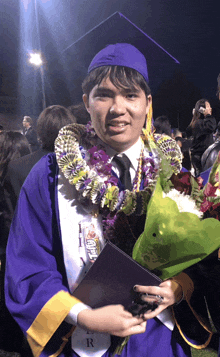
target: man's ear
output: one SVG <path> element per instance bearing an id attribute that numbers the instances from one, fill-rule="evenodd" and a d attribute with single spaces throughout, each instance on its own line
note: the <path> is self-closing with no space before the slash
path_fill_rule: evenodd
<path id="1" fill-rule="evenodd" d="M 90 113 L 89 104 L 89 99 L 87 95 L 85 94 L 83 94 L 82 98 L 85 106 L 88 113 Z"/>
<path id="2" fill-rule="evenodd" d="M 152 96 L 150 95 L 148 95 L 147 100 L 148 101 L 146 111 L 146 115 L 147 115 L 151 105 L 152 105 Z"/>

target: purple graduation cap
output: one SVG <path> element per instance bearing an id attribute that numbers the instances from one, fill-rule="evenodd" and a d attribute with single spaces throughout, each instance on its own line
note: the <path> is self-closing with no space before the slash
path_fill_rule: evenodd
<path id="1" fill-rule="evenodd" d="M 64 56 L 69 82 L 69 88 L 73 104 L 81 101 L 82 95 L 81 85 L 88 72 L 97 67 L 105 64 L 102 60 L 101 56 L 97 55 L 99 51 L 103 50 L 107 45 L 116 45 L 116 46 L 109 46 L 107 50 L 107 54 L 114 57 L 113 52 L 117 52 L 117 62 L 120 56 L 117 51 L 117 45 L 123 43 L 132 45 L 136 47 L 146 59 L 144 67 L 142 58 L 132 67 L 132 59 L 129 54 L 129 45 L 122 52 L 124 57 L 127 51 L 127 59 L 130 64 L 129 67 L 134 68 L 140 72 L 149 83 L 152 93 L 158 87 L 160 83 L 171 75 L 176 65 L 180 62 L 175 58 L 121 13 L 116 12 L 88 32 L 66 48 L 62 54 Z M 114 65 L 114 58 L 112 58 L 112 65 Z M 96 61 L 94 58 L 96 55 Z"/>

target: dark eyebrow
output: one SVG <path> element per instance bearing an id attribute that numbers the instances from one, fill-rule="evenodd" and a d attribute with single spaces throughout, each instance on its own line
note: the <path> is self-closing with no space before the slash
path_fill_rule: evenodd
<path id="1" fill-rule="evenodd" d="M 103 94 L 101 93 L 113 94 L 113 91 L 105 87 L 99 87 L 101 86 L 97 87 L 94 94 L 96 95 Z"/>
<path id="2" fill-rule="evenodd" d="M 106 93 L 112 95 L 114 93 L 111 89 L 104 87 L 98 86 L 100 87 L 97 87 L 95 91 L 95 95 L 100 95 L 98 94 Z M 134 87 L 132 88 L 127 88 L 121 87 L 122 92 L 126 94 L 133 93 L 139 93 L 141 89 L 139 88 Z"/>
<path id="3" fill-rule="evenodd" d="M 131 88 L 122 88 L 123 92 L 128 93 L 138 93 L 142 90 L 139 88 L 133 87 Z"/>

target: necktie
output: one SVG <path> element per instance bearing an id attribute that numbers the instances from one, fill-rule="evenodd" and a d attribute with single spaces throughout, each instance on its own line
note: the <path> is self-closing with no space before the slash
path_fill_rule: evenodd
<path id="1" fill-rule="evenodd" d="M 116 155 L 113 160 L 119 166 L 120 172 L 120 180 L 123 185 L 126 188 L 124 189 L 132 190 L 132 186 L 130 173 L 130 169 L 131 163 L 128 157 L 124 154 L 120 155 L 122 156 L 118 156 Z"/>

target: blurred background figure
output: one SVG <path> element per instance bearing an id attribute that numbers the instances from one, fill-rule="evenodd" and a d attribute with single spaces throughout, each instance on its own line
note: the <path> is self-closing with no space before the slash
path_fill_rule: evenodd
<path id="1" fill-rule="evenodd" d="M 169 136 L 171 136 L 171 125 L 169 120 L 167 116 L 159 116 L 154 120 L 154 124 L 153 124 L 155 129 L 155 133 L 160 134 L 165 134 Z"/>
<path id="2" fill-rule="evenodd" d="M 33 122 L 32 118 L 28 116 L 24 116 L 22 124 L 23 124 L 23 128 L 24 128 L 23 132 L 27 139 L 29 143 L 31 151 L 32 152 L 36 151 L 39 147 L 39 144 L 37 138 L 37 134 L 33 127 Z"/>
<path id="3" fill-rule="evenodd" d="M 0 124 L 0 131 L 1 133 L 4 129 L 3 125 Z"/>
<path id="4" fill-rule="evenodd" d="M 191 169 L 191 165 L 190 150 L 192 140 L 186 138 L 185 132 L 182 132 L 178 129 L 180 128 L 173 128 L 172 131 L 171 136 L 177 143 L 180 147 L 183 156 L 182 163 L 183 169 L 185 169 L 188 171 L 192 170 Z"/>
<path id="5" fill-rule="evenodd" d="M 220 99 L 220 73 L 217 78 L 217 93 L 216 94 L 219 101 Z"/>
<path id="6" fill-rule="evenodd" d="M 7 351 L 20 351 L 23 339 L 23 335 L 17 323 L 12 318 L 5 305 L 4 292 L 5 255 L 5 253 L 8 236 L 13 213 L 10 201 L 8 198 L 9 194 L 7 185 L 5 185 L 5 179 L 10 161 L 21 157 L 30 153 L 30 149 L 28 141 L 22 133 L 11 131 L 2 131 L 0 134 L 0 317 L 0 349 Z"/>
<path id="7" fill-rule="evenodd" d="M 191 146 L 190 140 L 186 139 L 188 138 L 184 138 L 181 136 L 177 136 L 176 135 L 175 140 L 180 147 L 182 154 L 182 161 L 183 171 L 191 171 L 191 166 L 190 149 L 190 144 Z"/>
<path id="8" fill-rule="evenodd" d="M 203 154 L 201 159 L 202 171 L 205 171 L 213 165 L 215 161 L 220 150 L 220 121 L 217 126 L 217 130 L 215 134 L 215 142 L 207 148 Z"/>
<path id="9" fill-rule="evenodd" d="M 10 187 L 10 202 L 14 210 L 22 186 L 28 174 L 34 165 L 45 155 L 50 152 L 54 152 L 54 142 L 57 136 L 59 131 L 62 127 L 72 123 L 76 123 L 76 119 L 68 109 L 62 106 L 58 105 L 55 105 L 48 107 L 42 111 L 37 121 L 37 134 L 40 147 L 38 150 L 26 156 L 13 161 L 9 164 L 8 169 L 7 176 L 5 180 L 7 182 L 7 186 Z"/>
<path id="10" fill-rule="evenodd" d="M 84 103 L 82 102 L 79 103 L 75 105 L 69 106 L 68 108 L 74 116 L 76 119 L 77 123 L 85 125 L 90 121 L 90 116 L 85 107 Z"/>
<path id="11" fill-rule="evenodd" d="M 187 137 L 192 137 L 192 145 L 190 150 L 191 154 L 191 160 L 195 175 L 198 176 L 202 170 L 201 159 L 202 155 L 207 148 L 214 142 L 213 135 L 216 129 L 216 121 L 212 114 L 212 109 L 210 103 L 207 99 L 201 99 L 196 102 L 195 108 L 193 110 L 193 116 L 191 122 L 186 130 Z"/>
<path id="12" fill-rule="evenodd" d="M 178 129 L 180 128 L 174 128 L 172 129 L 171 130 L 171 136 L 174 140 L 176 137 L 182 137 L 182 132 Z"/>

